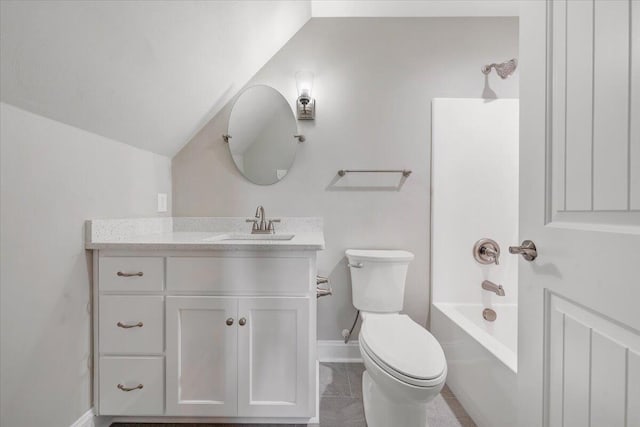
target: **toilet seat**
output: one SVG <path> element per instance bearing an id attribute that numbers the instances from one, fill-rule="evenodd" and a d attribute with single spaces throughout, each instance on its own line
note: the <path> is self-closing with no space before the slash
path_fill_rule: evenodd
<path id="1" fill-rule="evenodd" d="M 446 376 L 446 361 L 443 350 L 435 338 L 426 330 L 405 315 L 395 314 L 383 314 L 367 313 L 363 325 L 360 335 L 360 345 L 362 350 L 383 370 L 400 381 L 419 387 L 430 387 L 439 386 Z"/>

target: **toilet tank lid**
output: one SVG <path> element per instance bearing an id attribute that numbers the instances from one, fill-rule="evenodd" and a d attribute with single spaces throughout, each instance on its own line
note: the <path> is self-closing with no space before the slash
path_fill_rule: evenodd
<path id="1" fill-rule="evenodd" d="M 354 260 L 364 260 L 382 262 L 412 261 L 414 257 L 413 253 L 402 250 L 371 250 L 349 249 L 345 251 L 347 258 Z"/>

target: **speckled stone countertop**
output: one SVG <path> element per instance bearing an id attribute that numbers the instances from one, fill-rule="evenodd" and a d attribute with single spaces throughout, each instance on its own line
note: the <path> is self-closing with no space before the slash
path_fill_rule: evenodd
<path id="1" fill-rule="evenodd" d="M 251 224 L 246 223 L 246 217 L 175 217 L 171 218 L 96 219 L 87 221 L 85 226 L 86 238 L 86 248 L 96 250 L 249 250 L 321 250 L 325 248 L 322 218 L 311 217 L 299 218 L 281 218 L 281 222 L 276 224 L 275 238 L 293 234 L 293 238 L 286 240 L 270 240 L 270 235 L 251 235 Z"/>

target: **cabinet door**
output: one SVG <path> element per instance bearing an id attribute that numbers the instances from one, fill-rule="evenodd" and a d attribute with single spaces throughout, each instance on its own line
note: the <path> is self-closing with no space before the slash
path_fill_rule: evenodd
<path id="1" fill-rule="evenodd" d="M 308 298 L 266 298 L 240 298 L 238 316 L 239 320 L 238 337 L 238 415 L 250 417 L 267 416 L 291 416 L 302 417 L 313 416 L 315 411 L 314 399 L 315 395 L 311 390 L 315 385 L 315 360 L 310 360 L 310 334 L 309 327 L 310 303 Z"/>
<path id="2" fill-rule="evenodd" d="M 237 412 L 237 299 L 220 297 L 167 297 L 166 304 L 166 388 L 166 414 L 171 415 L 216 416 L 235 416 Z"/>

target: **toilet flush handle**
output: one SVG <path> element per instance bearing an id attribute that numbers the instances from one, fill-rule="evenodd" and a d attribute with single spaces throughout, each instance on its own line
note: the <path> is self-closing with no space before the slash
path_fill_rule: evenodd
<path id="1" fill-rule="evenodd" d="M 353 268 L 363 268 L 363 264 L 358 262 L 358 263 L 353 264 L 349 263 L 347 265 L 348 267 Z"/>

